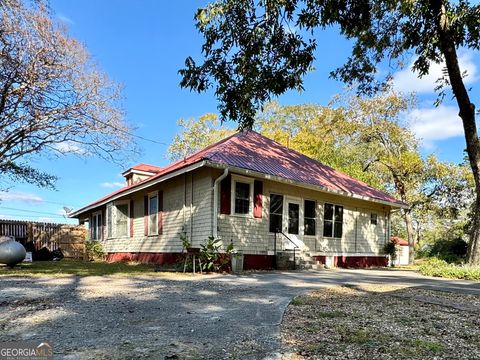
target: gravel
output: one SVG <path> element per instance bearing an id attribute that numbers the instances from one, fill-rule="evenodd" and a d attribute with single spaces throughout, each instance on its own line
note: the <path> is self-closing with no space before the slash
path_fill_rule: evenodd
<path id="1" fill-rule="evenodd" d="M 414 291 L 390 292 L 389 301 L 400 304 L 406 309 L 420 309 L 416 316 L 427 316 L 430 308 L 441 309 L 434 313 L 441 317 L 443 312 L 472 316 L 478 308 L 479 284 L 465 281 L 447 281 L 422 277 L 411 272 L 323 270 L 307 272 L 268 272 L 248 273 L 236 276 L 228 275 L 181 276 L 172 274 L 167 276 L 127 276 L 1 277 L 0 282 L 0 341 L 31 340 L 43 340 L 53 344 L 56 359 L 274 359 L 289 357 L 297 343 L 281 343 L 280 328 L 284 312 L 292 298 L 308 291 L 323 289 L 335 285 L 401 284 L 418 287 Z M 431 288 L 453 291 L 450 295 L 454 301 L 441 305 L 435 303 L 445 301 L 445 297 L 422 293 Z M 345 307 L 337 311 L 349 311 L 348 299 L 364 299 L 360 297 L 342 297 L 338 293 L 334 300 Z M 410 332 L 405 337 L 415 338 L 419 325 L 407 327 L 398 331 L 399 341 L 403 339 L 403 330 Z M 393 324 L 383 306 L 378 306 L 376 316 L 386 324 Z M 317 322 L 321 333 L 328 330 L 327 321 L 337 321 L 326 316 Z M 464 297 L 456 292 L 471 294 L 470 301 L 460 303 L 455 297 Z M 282 328 L 291 324 L 288 312 Z M 479 341 L 473 331 L 469 341 Z M 353 287 L 345 287 L 346 291 L 357 292 Z M 331 303 L 331 298 L 326 296 L 327 305 Z M 434 346 L 428 342 L 424 346 Z"/>

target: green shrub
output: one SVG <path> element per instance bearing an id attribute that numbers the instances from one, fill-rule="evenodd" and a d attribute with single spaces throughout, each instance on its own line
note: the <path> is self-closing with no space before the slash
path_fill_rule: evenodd
<path id="1" fill-rule="evenodd" d="M 445 261 L 449 263 L 459 263 L 463 262 L 465 258 L 467 253 L 467 249 L 468 245 L 463 239 L 459 238 L 451 240 L 439 240 L 435 242 L 429 250 L 428 255 L 430 257 L 435 257 Z"/>
<path id="2" fill-rule="evenodd" d="M 398 252 L 397 246 L 394 241 L 388 241 L 384 246 L 382 250 L 385 255 L 389 255 L 391 259 L 392 268 L 394 265 L 394 261 L 396 260 L 397 256 L 397 250 Z"/>
<path id="3" fill-rule="evenodd" d="M 210 271 L 219 271 L 223 270 L 227 267 L 230 262 L 230 257 L 234 250 L 232 242 L 228 245 L 224 253 L 220 252 L 221 247 L 222 247 L 220 239 L 216 239 L 211 235 L 205 242 L 205 243 L 201 245 L 200 254 L 202 262 L 202 266 L 203 270 Z"/>
<path id="4" fill-rule="evenodd" d="M 430 276 L 448 278 L 462 279 L 469 280 L 480 280 L 480 267 L 472 267 L 464 265 L 460 265 L 450 264 L 443 260 L 436 258 L 432 258 L 427 260 L 420 265 L 419 270 L 423 275 Z"/>
<path id="5" fill-rule="evenodd" d="M 88 260 L 102 260 L 105 254 L 104 249 L 103 251 L 103 246 L 100 242 L 93 240 L 91 241 L 87 241 L 85 245 L 86 251 L 86 253 Z"/>

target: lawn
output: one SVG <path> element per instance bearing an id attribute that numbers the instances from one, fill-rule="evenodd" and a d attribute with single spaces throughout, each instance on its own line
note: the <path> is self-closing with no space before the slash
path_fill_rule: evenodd
<path id="1" fill-rule="evenodd" d="M 85 261 L 64 259 L 59 261 L 37 261 L 30 263 L 22 263 L 18 265 L 13 269 L 0 265 L 0 276 L 43 276 L 47 275 L 52 276 L 74 275 L 83 276 L 121 275 L 165 275 L 165 273 L 157 272 L 154 264 L 145 264 L 129 262 L 120 262 L 110 263 L 99 261 Z"/>
<path id="2" fill-rule="evenodd" d="M 317 291 L 294 298 L 286 311 L 282 324 L 282 340 L 288 359 L 480 359 L 480 296 L 464 295 L 412 288 L 372 285 L 359 287 L 338 286 Z"/>

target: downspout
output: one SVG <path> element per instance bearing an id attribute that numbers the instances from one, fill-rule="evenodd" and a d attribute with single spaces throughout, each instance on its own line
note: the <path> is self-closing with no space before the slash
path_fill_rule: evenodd
<path id="1" fill-rule="evenodd" d="M 229 170 L 228 168 L 225 168 L 223 174 L 218 177 L 214 182 L 213 191 L 214 195 L 213 212 L 213 229 L 212 234 L 214 238 L 218 238 L 218 185 L 219 183 L 228 176 Z"/>

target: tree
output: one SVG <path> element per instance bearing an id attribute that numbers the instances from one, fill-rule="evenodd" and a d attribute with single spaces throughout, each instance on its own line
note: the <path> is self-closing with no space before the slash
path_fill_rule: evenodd
<path id="1" fill-rule="evenodd" d="M 315 30 L 337 25 L 341 34 L 352 41 L 352 53 L 343 66 L 333 71 L 330 75 L 349 84 L 357 84 L 359 92 L 371 95 L 382 88 L 384 83 L 379 77 L 377 68 L 384 60 L 392 67 L 401 66 L 405 57 L 415 55 L 413 68 L 421 76 L 428 74 L 431 63 L 445 62 L 446 71 L 435 89 L 439 95 L 439 101 L 446 95 L 446 89 L 451 89 L 457 103 L 464 130 L 468 157 L 475 181 L 476 201 L 471 238 L 469 244 L 469 264 L 480 265 L 480 141 L 478 137 L 475 115 L 475 109 L 463 80 L 464 75 L 459 65 L 457 52 L 459 48 L 480 49 L 480 4 L 473 5 L 467 0 L 452 2 L 445 0 L 398 1 L 390 0 L 385 1 L 281 0 L 220 0 L 196 11 L 195 19 L 197 27 L 205 39 L 202 49 L 204 60 L 199 66 L 190 56 L 186 61 L 186 67 L 179 72 L 183 77 L 181 86 L 201 92 L 215 85 L 222 118 L 237 121 L 243 127 L 253 126 L 255 110 L 266 101 L 291 89 L 301 89 L 303 77 L 312 67 L 317 46 Z"/>
<path id="2" fill-rule="evenodd" d="M 81 156 L 94 155 L 111 160 L 119 160 L 136 148 L 130 135 L 131 128 L 123 121 L 124 114 L 120 106 L 121 95 L 119 86 L 109 80 L 105 74 L 98 70 L 86 49 L 76 40 L 68 36 L 66 29 L 53 21 L 48 12 L 46 3 L 42 1 L 23 2 L 19 0 L 0 0 L 0 171 L 4 182 L 7 178 L 33 183 L 40 186 L 53 187 L 56 178 L 28 165 L 33 156 L 53 156 L 70 153 Z"/>
<path id="3" fill-rule="evenodd" d="M 177 123 L 182 129 L 174 138 L 167 150 L 168 158 L 173 161 L 182 159 L 234 133 L 235 130 L 226 126 L 222 125 L 215 114 L 208 113 L 199 117 L 198 119 L 193 118 L 186 120 L 180 119 Z"/>

